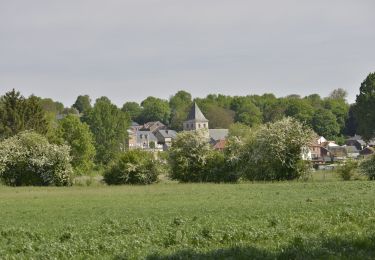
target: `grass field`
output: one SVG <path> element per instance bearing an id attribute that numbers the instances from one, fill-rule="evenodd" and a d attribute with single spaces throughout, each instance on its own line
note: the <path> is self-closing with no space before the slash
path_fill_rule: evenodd
<path id="1" fill-rule="evenodd" d="M 69 258 L 83 259 L 98 258 L 133 259 L 188 259 L 256 259 L 304 259 L 326 258 L 375 259 L 375 182 L 365 181 L 342 182 L 333 180 L 325 182 L 295 182 L 243 184 L 178 184 L 172 183 L 147 186 L 40 188 L 36 187 L 12 188 L 0 186 L 0 258 L 32 258 L 36 259 Z"/>

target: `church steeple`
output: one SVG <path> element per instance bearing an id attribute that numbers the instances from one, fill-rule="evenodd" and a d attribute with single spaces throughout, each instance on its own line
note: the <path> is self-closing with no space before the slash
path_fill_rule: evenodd
<path id="1" fill-rule="evenodd" d="M 195 101 L 191 108 L 186 121 L 183 124 L 183 128 L 185 131 L 201 129 L 208 129 L 208 122 L 209 122 L 201 111 L 197 104 L 196 105 Z"/>

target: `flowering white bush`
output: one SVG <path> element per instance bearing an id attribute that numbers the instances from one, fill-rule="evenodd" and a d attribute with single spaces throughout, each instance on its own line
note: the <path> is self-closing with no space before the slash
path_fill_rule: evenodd
<path id="1" fill-rule="evenodd" d="M 17 135 L 4 140 L 0 144 L 0 178 L 5 184 L 13 186 L 30 185 L 40 185 L 45 186 L 49 185 L 60 186 L 71 185 L 71 178 L 73 171 L 70 163 L 71 159 L 69 154 L 70 150 L 69 146 L 63 145 L 58 145 L 50 144 L 45 137 L 33 132 L 22 132 Z"/>
<path id="2" fill-rule="evenodd" d="M 250 180 L 288 180 L 300 177 L 308 171 L 309 166 L 306 162 L 302 160 L 302 154 L 303 148 L 307 146 L 312 139 L 313 135 L 312 130 L 306 127 L 293 118 L 284 118 L 282 120 L 264 125 L 257 128 L 251 129 L 244 133 L 244 136 L 232 137 L 226 150 L 228 160 L 236 170 L 241 172 L 243 176 Z"/>

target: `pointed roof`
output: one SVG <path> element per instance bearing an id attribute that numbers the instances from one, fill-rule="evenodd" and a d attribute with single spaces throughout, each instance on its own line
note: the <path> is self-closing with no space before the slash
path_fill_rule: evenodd
<path id="1" fill-rule="evenodd" d="M 192 120 L 199 121 L 208 121 L 205 117 L 196 103 L 195 101 L 188 115 L 187 120 L 188 121 Z"/>

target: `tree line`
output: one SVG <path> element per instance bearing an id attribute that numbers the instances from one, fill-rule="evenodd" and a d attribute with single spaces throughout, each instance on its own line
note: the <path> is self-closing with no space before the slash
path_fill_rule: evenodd
<path id="1" fill-rule="evenodd" d="M 333 90 L 328 97 L 323 98 L 316 94 L 303 97 L 293 95 L 277 98 L 273 94 L 238 96 L 232 96 L 217 94 L 211 94 L 204 98 L 192 98 L 191 94 L 182 90 L 173 95 L 167 100 L 154 97 L 148 97 L 139 104 L 135 102 L 126 102 L 121 108 L 112 103 L 107 97 L 100 97 L 93 102 L 88 95 L 78 96 L 74 104 L 70 107 L 66 107 L 61 103 L 48 98 L 41 98 L 33 95 L 26 97 L 14 89 L 4 94 L 0 99 L 0 140 L 6 140 L 26 131 L 32 131 L 42 136 L 51 144 L 59 146 L 65 145 L 69 146 L 73 169 L 78 174 L 84 174 L 90 171 L 95 166 L 105 166 L 126 150 L 127 130 L 132 120 L 142 124 L 149 121 L 161 121 L 172 129 L 182 130 L 182 123 L 186 118 L 189 110 L 193 102 L 197 102 L 208 119 L 211 128 L 232 128 L 233 124 L 237 124 L 237 132 L 243 126 L 252 129 L 259 129 L 265 125 L 271 125 L 285 118 L 289 117 L 318 134 L 342 144 L 345 136 L 357 134 L 361 134 L 365 140 L 369 140 L 375 136 L 375 73 L 370 73 L 360 86 L 360 91 L 356 99 L 356 103 L 350 105 L 346 100 L 347 92 L 342 89 Z M 12 141 L 19 144 L 27 144 L 29 139 L 21 136 Z"/>

